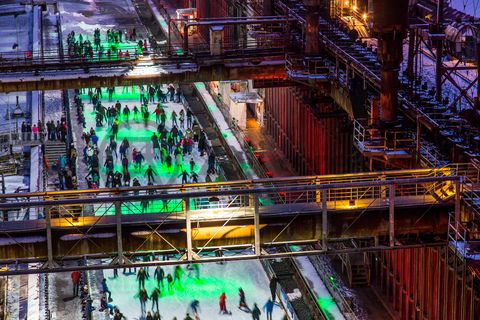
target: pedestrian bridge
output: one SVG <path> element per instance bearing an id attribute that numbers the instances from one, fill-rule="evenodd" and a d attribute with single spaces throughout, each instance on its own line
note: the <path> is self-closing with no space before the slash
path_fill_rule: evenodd
<path id="1" fill-rule="evenodd" d="M 252 254 L 242 255 L 242 259 L 276 257 L 275 248 L 286 244 L 313 243 L 322 244 L 318 254 L 333 250 L 330 245 L 343 239 L 359 237 L 376 238 L 376 249 L 405 245 L 397 240 L 397 236 L 427 232 L 445 234 L 448 226 L 448 213 L 459 208 L 463 176 L 478 176 L 478 171 L 470 165 L 457 165 L 443 168 L 385 172 L 254 180 L 211 183 L 91 190 L 83 190 L 1 195 L 0 209 L 3 213 L 4 221 L 0 223 L 0 259 L 1 263 L 16 262 L 47 262 L 48 271 L 63 270 L 63 260 L 85 258 L 116 258 L 115 263 L 128 263 L 127 257 L 153 251 L 178 253 L 183 259 L 165 263 L 181 263 L 194 260 L 210 261 L 212 253 L 225 248 L 253 248 Z M 38 213 L 39 220 L 7 221 L 18 209 Z M 220 259 L 239 259 L 235 256 Z"/>

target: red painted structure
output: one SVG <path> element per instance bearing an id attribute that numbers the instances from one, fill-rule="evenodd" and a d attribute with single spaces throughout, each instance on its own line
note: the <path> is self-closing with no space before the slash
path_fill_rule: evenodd
<path id="1" fill-rule="evenodd" d="M 322 102 L 317 98 L 313 106 L 308 105 L 305 100 L 310 95 L 307 90 L 296 87 L 285 87 L 281 88 L 265 88 L 265 118 L 266 130 L 273 138 L 280 149 L 299 174 L 323 174 L 351 172 L 352 136 L 350 125 L 346 113 L 340 110 L 331 102 Z"/>
<path id="2" fill-rule="evenodd" d="M 423 319 L 428 320 L 433 319 L 477 320 L 480 316 L 480 303 L 479 288 L 475 288 L 475 281 L 478 283 L 475 273 L 475 269 L 468 265 L 464 259 L 457 256 L 452 249 L 445 247 L 438 247 L 434 248 L 420 248 L 385 251 L 377 254 L 374 264 L 373 272 L 375 273 L 376 285 L 387 300 L 398 314 L 400 319 Z"/>

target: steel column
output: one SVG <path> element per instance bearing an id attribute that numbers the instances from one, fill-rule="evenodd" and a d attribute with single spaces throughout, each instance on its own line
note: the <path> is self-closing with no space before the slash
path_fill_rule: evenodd
<path id="1" fill-rule="evenodd" d="M 115 204 L 116 227 L 117 248 L 117 263 L 120 264 L 124 263 L 123 247 L 122 232 L 122 223 L 121 202 L 117 201 Z"/>
<path id="2" fill-rule="evenodd" d="M 391 248 L 395 245 L 394 240 L 395 235 L 394 230 L 394 209 L 395 203 L 394 205 L 395 197 L 395 185 L 390 183 L 389 188 L 389 244 Z"/>
<path id="3" fill-rule="evenodd" d="M 323 250 L 327 250 L 328 229 L 328 218 L 327 197 L 327 190 L 323 189 L 321 195 L 322 193 L 322 248 Z"/>
<path id="4" fill-rule="evenodd" d="M 46 224 L 47 249 L 47 260 L 48 258 L 46 265 L 47 268 L 54 268 L 56 265 L 53 258 L 52 234 L 51 221 L 51 219 L 50 206 L 46 206 L 45 208 L 44 206 L 44 212 Z"/>
<path id="5" fill-rule="evenodd" d="M 259 205 L 258 196 L 254 194 L 253 198 L 254 216 L 254 249 L 256 257 L 261 255 L 261 241 L 260 226 Z"/>
<path id="6" fill-rule="evenodd" d="M 189 198 L 182 200 L 183 204 L 183 208 L 186 222 L 187 244 L 187 260 L 192 262 L 193 258 L 193 250 L 192 239 L 191 220 L 191 216 L 189 202 Z"/>
<path id="7" fill-rule="evenodd" d="M 443 40 L 438 38 L 436 45 L 436 101 L 442 101 L 442 69 L 443 63 L 442 59 L 443 53 Z M 444 6 L 444 0 L 438 0 L 437 13 L 437 33 L 439 34 L 443 32 L 442 27 Z"/>

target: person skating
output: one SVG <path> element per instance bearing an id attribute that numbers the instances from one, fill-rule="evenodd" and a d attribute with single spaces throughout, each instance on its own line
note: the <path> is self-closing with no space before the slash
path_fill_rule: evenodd
<path id="1" fill-rule="evenodd" d="M 268 300 L 264 306 L 263 308 L 267 316 L 267 320 L 272 320 L 272 315 L 274 304 L 274 302 L 270 299 L 268 299 Z"/>
<path id="2" fill-rule="evenodd" d="M 113 308 L 114 308 L 112 304 L 108 303 L 107 299 L 105 294 L 103 294 L 100 300 L 100 307 L 99 311 L 102 312 L 106 310 L 109 310 L 110 314 L 113 315 Z"/>
<path id="3" fill-rule="evenodd" d="M 180 127 L 183 128 L 184 128 L 185 116 L 185 112 L 183 108 L 179 113 L 179 117 Z"/>
<path id="4" fill-rule="evenodd" d="M 189 313 L 187 313 L 185 318 L 183 319 L 186 320 L 195 320 L 191 317 L 190 317 Z"/>
<path id="5" fill-rule="evenodd" d="M 137 280 L 139 283 L 139 289 L 143 288 L 144 290 L 145 288 L 145 280 L 148 279 L 148 275 L 145 271 L 143 267 L 140 267 L 140 268 L 137 274 Z"/>
<path id="6" fill-rule="evenodd" d="M 191 273 L 189 274 L 194 273 L 195 277 L 197 280 L 200 279 L 200 273 L 199 264 L 194 263 L 192 264 L 187 266 L 187 268 L 190 272 Z"/>
<path id="7" fill-rule="evenodd" d="M 108 292 L 108 301 L 110 302 L 114 300 L 111 297 L 111 291 L 109 289 L 105 278 L 103 278 L 102 283 L 102 290 L 106 295 Z"/>
<path id="8" fill-rule="evenodd" d="M 187 127 L 190 128 L 191 128 L 192 124 L 192 117 L 193 115 L 191 111 L 189 110 L 191 109 L 187 109 Z"/>
<path id="9" fill-rule="evenodd" d="M 226 305 L 226 296 L 225 292 L 222 292 L 221 296 L 219 298 L 219 305 L 220 311 L 219 309 L 219 314 L 232 314 L 227 310 Z"/>
<path id="10" fill-rule="evenodd" d="M 160 144 L 157 136 L 156 133 L 153 133 L 151 139 L 153 147 L 154 153 L 154 159 L 160 159 Z"/>
<path id="11" fill-rule="evenodd" d="M 159 312 L 155 312 L 153 316 L 153 320 L 161 320 L 161 318 Z"/>
<path id="12" fill-rule="evenodd" d="M 255 320 L 260 320 L 260 318 L 261 312 L 256 303 L 254 303 L 254 307 L 252 311 L 252 319 Z"/>
<path id="13" fill-rule="evenodd" d="M 190 166 L 190 170 L 193 174 L 195 167 L 195 162 L 193 158 L 191 158 L 189 162 Z"/>
<path id="14" fill-rule="evenodd" d="M 183 274 L 183 270 L 181 266 L 177 265 L 174 270 L 174 283 L 181 286 L 181 283 Z"/>
<path id="15" fill-rule="evenodd" d="M 171 294 L 173 287 L 173 281 L 174 283 L 172 275 L 170 273 L 168 274 L 167 275 L 168 290 Z"/>
<path id="16" fill-rule="evenodd" d="M 184 171 L 177 177 L 182 177 L 182 184 L 187 184 L 188 182 L 188 177 L 190 177 L 190 176 L 187 172 L 186 170 L 182 170 Z"/>
<path id="17" fill-rule="evenodd" d="M 155 287 L 151 294 L 150 298 L 152 301 L 152 305 L 151 309 L 153 313 L 154 309 L 154 306 L 156 306 L 156 312 L 159 312 L 159 307 L 158 302 L 160 295 L 160 289 Z"/>
<path id="18" fill-rule="evenodd" d="M 215 154 L 211 151 L 208 157 L 208 168 L 207 173 L 215 174 Z"/>
<path id="19" fill-rule="evenodd" d="M 198 183 L 198 179 L 199 177 L 197 173 L 196 172 L 192 172 L 191 175 L 192 183 Z"/>
<path id="20" fill-rule="evenodd" d="M 157 287 L 158 287 L 163 289 L 164 285 L 163 281 L 165 276 L 165 273 L 162 267 L 158 266 L 157 266 L 154 272 L 154 278 L 156 279 L 157 283 Z"/>
<path id="21" fill-rule="evenodd" d="M 114 320 L 122 320 L 127 318 L 122 314 L 124 313 L 121 313 L 116 307 L 115 309 L 115 313 L 113 319 Z"/>
<path id="22" fill-rule="evenodd" d="M 245 311 L 250 312 L 250 309 L 246 303 L 245 293 L 244 292 L 242 288 L 239 288 L 239 309 Z"/>
<path id="23" fill-rule="evenodd" d="M 130 145 L 128 140 L 125 136 L 120 146 L 120 149 L 121 151 L 123 149 L 125 153 L 123 154 L 127 155 L 128 153 L 128 152 Z M 122 156 L 122 152 L 120 151 L 120 152 Z"/>
<path id="24" fill-rule="evenodd" d="M 73 286 L 73 295 L 74 297 L 78 296 L 80 281 L 80 272 L 78 271 L 73 271 L 71 274 L 71 278 Z"/>
<path id="25" fill-rule="evenodd" d="M 153 317 L 150 311 L 148 311 L 146 316 L 145 320 L 153 320 Z"/>
<path id="26" fill-rule="evenodd" d="M 134 116 L 134 120 L 137 121 L 138 119 L 139 110 L 137 106 L 135 105 L 133 109 Z"/>
<path id="27" fill-rule="evenodd" d="M 274 275 L 270 281 L 269 285 L 272 299 L 270 299 L 274 302 L 275 302 L 276 296 L 276 291 L 278 280 L 278 278 Z"/>
<path id="28" fill-rule="evenodd" d="M 148 296 L 147 292 L 144 288 L 140 290 L 139 295 L 141 310 L 141 316 L 143 316 L 145 314 L 146 310 L 146 301 L 148 300 Z"/>
<path id="29" fill-rule="evenodd" d="M 190 304 L 190 308 L 192 311 L 192 312 L 196 319 L 197 318 L 199 317 L 200 308 L 199 305 L 199 301 L 195 299 Z"/>
<path id="30" fill-rule="evenodd" d="M 151 166 L 152 165 L 149 165 L 145 173 L 146 176 L 147 174 L 148 182 L 148 183 L 152 183 L 155 182 L 154 175 L 157 176 L 157 174 L 153 169 Z"/>
<path id="31" fill-rule="evenodd" d="M 136 168 L 139 170 L 141 170 L 142 164 L 145 159 L 142 153 L 140 152 L 142 151 L 138 151 L 135 157 Z"/>
<path id="32" fill-rule="evenodd" d="M 124 119 L 125 119 L 128 124 L 129 120 L 130 110 L 126 104 L 123 110 Z"/>
<path id="33" fill-rule="evenodd" d="M 124 184 L 127 187 L 131 186 L 130 185 L 131 178 L 130 174 L 128 170 L 124 170 L 123 176 Z"/>
<path id="34" fill-rule="evenodd" d="M 112 128 L 112 135 L 114 139 L 117 139 L 118 135 L 118 130 L 119 128 L 118 123 L 118 119 L 116 119 L 113 121 Z"/>

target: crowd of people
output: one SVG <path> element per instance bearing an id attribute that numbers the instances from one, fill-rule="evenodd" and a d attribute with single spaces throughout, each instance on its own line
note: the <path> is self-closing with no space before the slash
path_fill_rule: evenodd
<path id="1" fill-rule="evenodd" d="M 193 157 L 194 147 L 198 150 L 201 157 L 208 156 L 208 169 L 204 180 L 212 183 L 212 175 L 216 175 L 216 158 L 208 142 L 206 134 L 201 128 L 190 110 L 182 108 L 178 113 L 174 110 L 167 112 L 166 102 L 180 102 L 180 91 L 171 84 L 165 93 L 160 85 L 155 86 L 138 86 L 138 106 L 123 104 L 118 100 L 113 104 L 115 93 L 115 88 L 107 88 L 108 100 L 112 102 L 111 107 L 106 107 L 101 100 L 103 96 L 101 88 L 88 89 L 88 95 L 95 114 L 95 126 L 83 132 L 82 138 L 85 143 L 83 154 L 84 160 L 88 168 L 87 181 L 88 188 L 134 186 L 142 186 L 143 177 L 147 177 L 144 185 L 152 185 L 159 182 L 156 178 L 159 174 L 154 169 L 159 167 L 164 171 L 180 179 L 182 184 L 199 182 L 199 169 Z M 136 145 L 129 140 L 127 136 L 119 137 L 119 133 L 121 129 L 127 130 L 132 122 L 139 123 L 143 122 L 145 127 L 156 126 L 156 131 L 152 133 L 149 141 L 143 141 L 153 154 L 153 160 L 146 159 L 145 153 L 142 146 Z M 86 129 L 85 105 L 78 94 L 74 98 L 79 124 Z M 106 129 L 108 142 L 105 149 L 101 150 L 97 131 Z M 105 177 L 101 179 L 101 168 L 105 168 Z M 115 168 L 115 164 L 121 164 L 121 170 Z M 103 185 L 99 186 L 102 179 Z M 150 109 L 153 104 L 154 110 Z"/>
<path id="2" fill-rule="evenodd" d="M 101 59 L 123 59 L 127 60 L 147 52 L 149 48 L 156 50 L 158 45 L 155 39 L 152 35 L 147 35 L 146 38 L 137 33 L 136 28 L 125 30 L 107 30 L 103 42 L 100 29 L 94 29 L 93 42 L 89 39 L 87 35 L 77 34 L 73 31 L 68 34 L 67 39 L 68 55 L 72 58 L 94 59 L 94 57 Z M 123 46 L 124 50 L 122 51 L 121 43 L 128 43 L 129 45 Z"/>
<path id="3" fill-rule="evenodd" d="M 148 267 L 139 267 L 138 273 L 134 267 L 132 274 L 130 267 L 128 272 L 124 268 L 122 276 L 136 275 L 136 279 L 138 283 L 138 292 L 136 296 L 140 303 L 140 319 L 147 320 L 155 320 L 166 319 L 161 316 L 162 311 L 159 306 L 159 300 L 164 297 L 175 295 L 177 290 L 192 289 L 192 287 L 185 288 L 193 283 L 185 281 L 187 278 L 200 281 L 200 266 L 197 264 L 190 264 L 184 269 L 180 266 L 175 266 L 172 274 L 166 272 L 161 266 L 157 266 L 151 275 Z M 126 318 L 120 310 L 118 305 L 114 305 L 114 294 L 109 287 L 105 278 L 101 281 L 101 289 L 98 304 L 98 311 L 108 313 L 112 316 L 114 320 L 121 320 Z M 251 314 L 252 320 L 259 320 L 262 313 L 256 302 L 251 308 L 247 303 L 245 291 L 240 287 L 238 290 L 238 309 L 246 313 Z M 273 309 L 277 304 L 275 303 L 278 280 L 274 275 L 269 284 L 271 295 L 263 307 L 267 320 L 272 320 Z M 200 301 L 194 298 L 194 289 L 191 294 L 193 300 L 188 304 L 184 318 L 173 317 L 173 320 L 199 320 L 201 311 L 200 305 Z M 223 290 L 218 297 L 218 315 L 232 315 L 232 311 L 227 308 L 227 296 Z M 93 311 L 96 309 L 86 287 L 83 291 L 87 292 L 83 294 L 86 305 L 86 314 L 87 320 L 92 319 Z M 79 295 L 80 272 L 74 271 L 71 275 L 74 297 Z M 145 285 L 151 278 L 155 285 L 149 294 Z M 114 269 L 114 278 L 119 278 L 118 269 Z M 147 307 L 149 299 L 151 302 L 151 308 Z M 155 255 L 152 260 L 156 260 Z"/>

